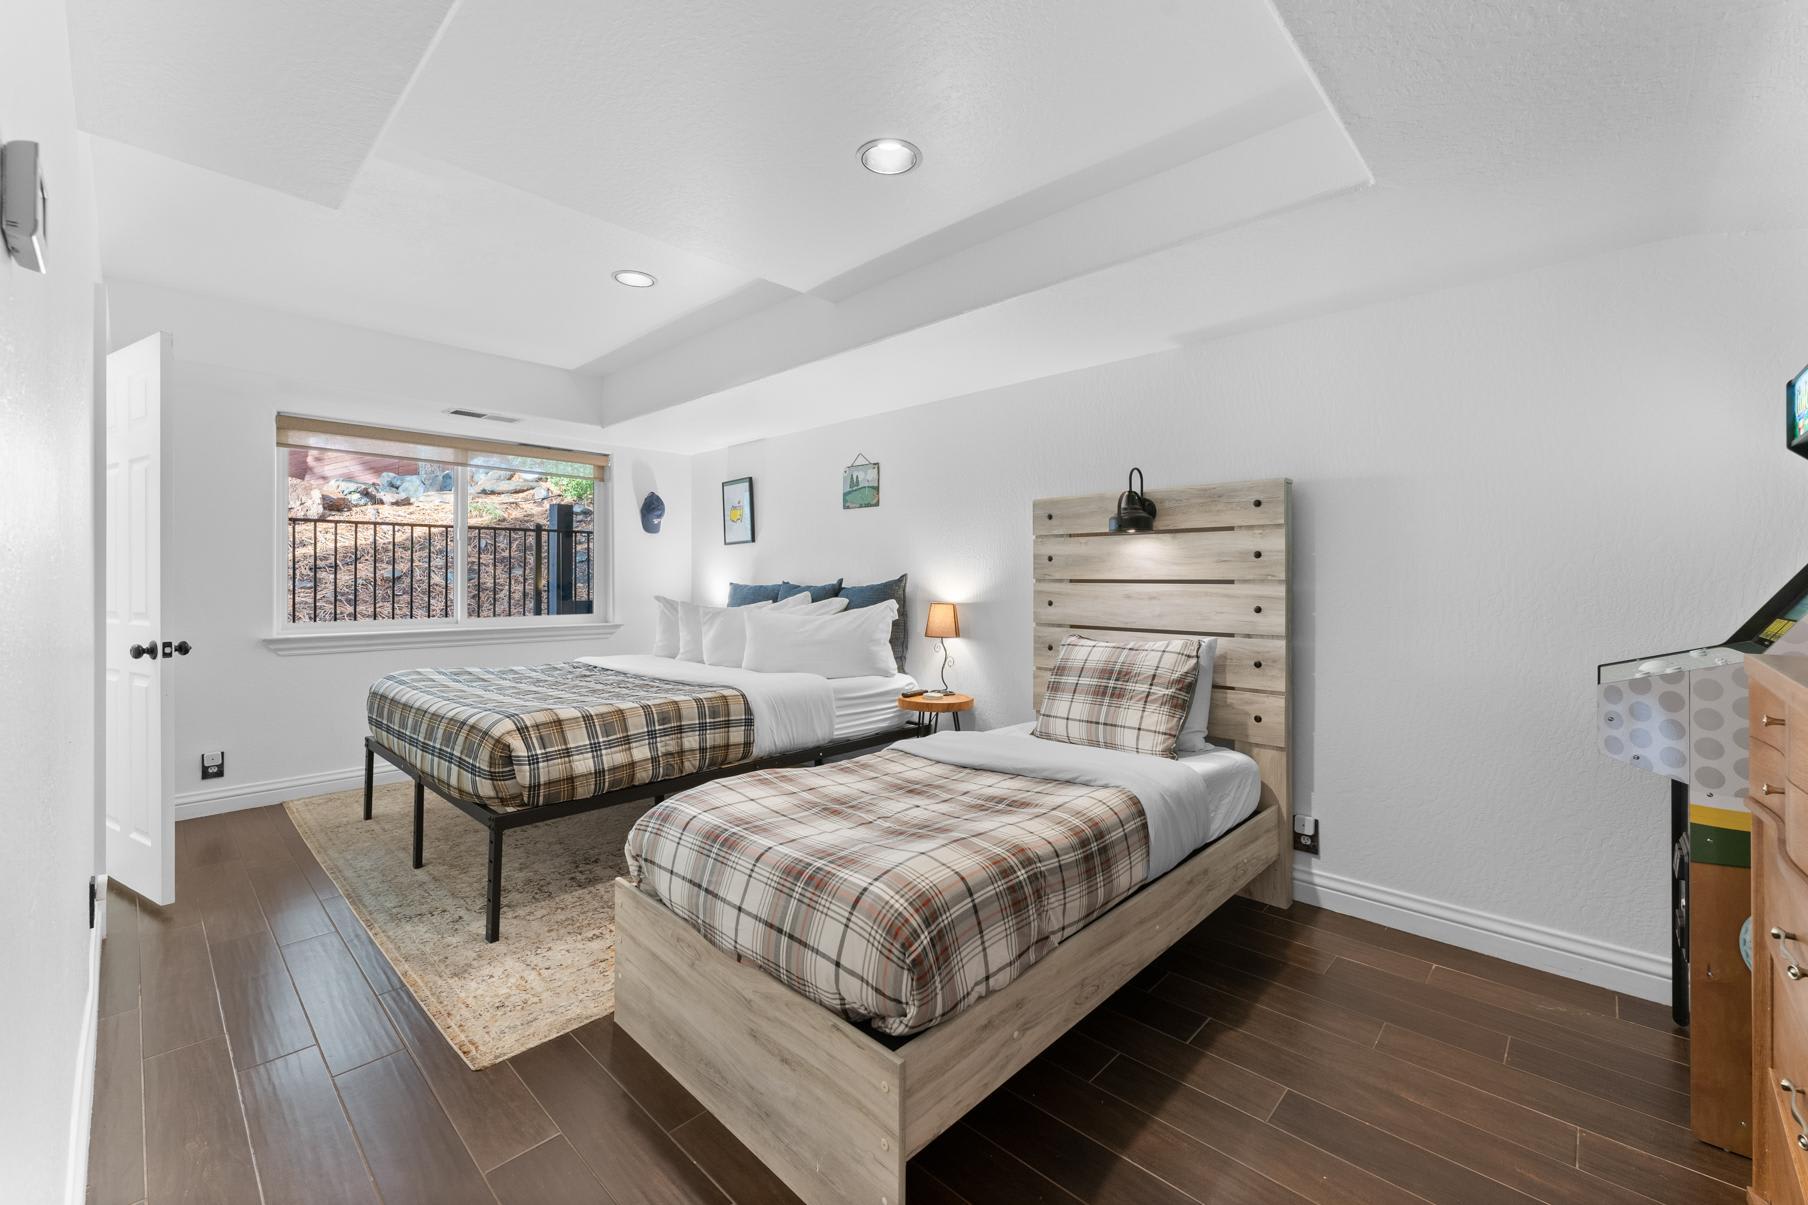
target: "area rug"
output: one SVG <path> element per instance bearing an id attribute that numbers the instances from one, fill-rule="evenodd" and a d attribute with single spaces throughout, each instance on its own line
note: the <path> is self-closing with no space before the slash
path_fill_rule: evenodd
<path id="1" fill-rule="evenodd" d="M 378 786 L 371 821 L 362 821 L 362 790 L 289 801 L 284 806 L 310 849 L 417 1000 L 469 1066 L 480 1070 L 612 1012 L 615 951 L 614 880 L 623 870 L 626 833 L 647 806 L 624 805 L 512 831 L 505 838 L 501 940 L 493 945 L 483 941 L 487 829 L 429 793 L 426 812 L 423 868 L 411 868 L 412 783 Z"/>

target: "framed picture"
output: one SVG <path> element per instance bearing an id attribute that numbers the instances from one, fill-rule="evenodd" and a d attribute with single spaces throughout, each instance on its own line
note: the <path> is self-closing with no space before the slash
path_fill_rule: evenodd
<path id="1" fill-rule="evenodd" d="M 845 467 L 843 472 L 842 493 L 843 510 L 877 507 L 880 503 L 880 464 L 860 455 L 855 462 Z"/>
<path id="2" fill-rule="evenodd" d="M 722 482 L 722 506 L 723 540 L 726 545 L 747 544 L 755 541 L 755 522 L 752 477 L 745 477 Z"/>

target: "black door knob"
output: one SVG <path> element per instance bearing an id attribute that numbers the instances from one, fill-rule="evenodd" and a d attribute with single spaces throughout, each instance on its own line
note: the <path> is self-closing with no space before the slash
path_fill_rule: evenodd
<path id="1" fill-rule="evenodd" d="M 155 661 L 159 655 L 156 643 L 144 644 L 133 644 L 128 651 L 132 659 L 139 659 L 147 657 Z"/>
<path id="2" fill-rule="evenodd" d="M 174 652 L 179 655 L 186 656 L 192 651 L 192 647 L 190 643 L 185 640 L 177 642 L 174 646 Z"/>

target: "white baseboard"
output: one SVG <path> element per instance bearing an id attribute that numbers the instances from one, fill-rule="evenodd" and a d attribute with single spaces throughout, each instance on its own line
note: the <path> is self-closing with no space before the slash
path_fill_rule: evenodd
<path id="1" fill-rule="evenodd" d="M 1294 868 L 1296 899 L 1450 944 L 1648 1000 L 1668 1003 L 1671 993 L 1671 969 L 1668 957 L 1641 951 L 1305 867 Z"/>
<path id="2" fill-rule="evenodd" d="M 1669 958 L 1309 868 L 1295 867 L 1295 894 L 1299 900 L 1436 940 L 1653 1001 L 1668 1002 L 1671 990 Z M 296 798 L 359 789 L 363 782 L 361 766 L 180 793 L 175 798 L 178 821 L 277 803 Z M 379 761 L 375 776 L 379 784 L 406 780 L 394 767 Z"/>
<path id="3" fill-rule="evenodd" d="M 77 1052 L 69 1145 L 66 1162 L 67 1174 L 64 1199 L 68 1205 L 83 1205 L 87 1197 L 88 1161 L 94 1099 L 97 1055 L 99 990 L 102 943 L 105 935 L 106 875 L 98 879 L 94 926 L 90 932 L 89 984 L 83 1014 L 82 1038 Z"/>
<path id="4" fill-rule="evenodd" d="M 363 770 L 360 766 L 349 769 L 326 771 L 247 783 L 218 786 L 180 793 L 175 796 L 175 816 L 178 821 L 283 802 L 290 799 L 363 788 Z M 374 779 L 379 784 L 406 780 L 400 771 L 379 760 Z"/>

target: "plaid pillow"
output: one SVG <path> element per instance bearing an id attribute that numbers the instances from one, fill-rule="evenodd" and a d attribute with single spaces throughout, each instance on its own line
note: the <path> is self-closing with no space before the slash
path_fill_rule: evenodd
<path id="1" fill-rule="evenodd" d="M 1071 635 L 1066 638 L 1045 687 L 1034 735 L 1043 739 L 1172 758 L 1175 754 L 1176 740 L 1188 710 L 1200 668 L 1197 639 L 1115 643 L 1096 641 Z"/>

